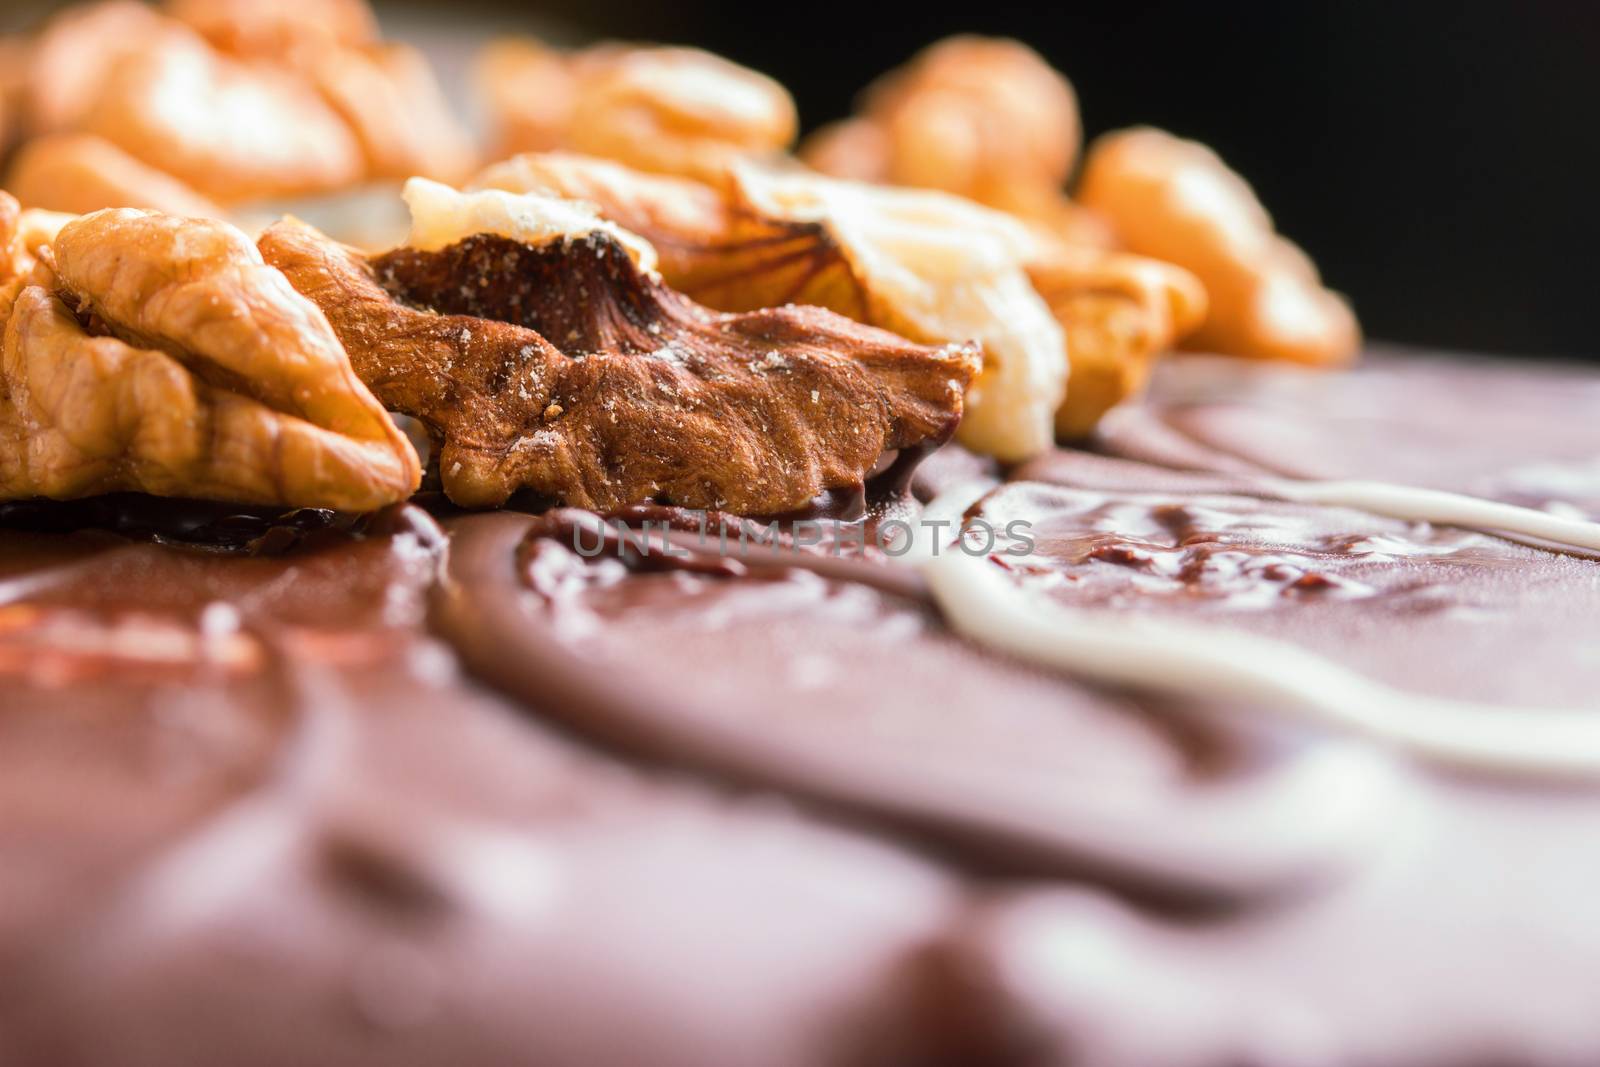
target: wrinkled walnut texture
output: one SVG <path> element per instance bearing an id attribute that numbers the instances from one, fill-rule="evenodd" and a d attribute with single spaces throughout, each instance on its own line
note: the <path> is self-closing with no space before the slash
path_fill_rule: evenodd
<path id="1" fill-rule="evenodd" d="M 0 386 L 0 433 L 6 444 L 0 464 L 0 496 L 70 498 L 124 490 L 252 503 L 368 510 L 408 497 L 421 477 L 414 451 L 355 375 L 323 315 L 263 261 L 245 236 L 225 223 L 111 209 L 66 224 L 40 256 L 33 283 L 21 289 L 6 325 Z"/>
<path id="2" fill-rule="evenodd" d="M 1061 329 L 1024 275 L 1024 260 L 1036 243 L 1016 219 L 945 194 L 841 182 L 799 171 L 740 168 L 718 188 L 683 179 L 637 173 L 607 161 L 554 153 L 520 156 L 485 170 L 475 184 L 514 191 L 544 191 L 595 202 L 608 217 L 653 242 L 666 280 L 699 301 L 730 311 L 790 302 L 815 304 L 928 345 L 976 340 L 983 347 L 984 365 L 970 392 L 959 436 L 963 446 L 1010 461 L 1022 460 L 1052 445 L 1052 418 L 1065 390 L 1067 355 Z"/>
<path id="3" fill-rule="evenodd" d="M 823 490 L 859 486 L 885 451 L 937 444 L 954 430 L 978 353 L 970 346 L 929 349 L 814 308 L 785 308 L 733 315 L 711 313 L 639 271 L 613 238 L 597 233 L 534 247 L 491 235 L 472 237 L 435 253 L 402 248 L 369 262 L 292 220 L 262 234 L 262 253 L 325 310 L 362 376 L 389 407 L 420 418 L 440 441 L 439 470 L 447 495 L 464 506 L 495 506 L 521 488 L 576 506 L 607 509 L 652 499 L 748 514 L 776 514 L 801 507 Z"/>

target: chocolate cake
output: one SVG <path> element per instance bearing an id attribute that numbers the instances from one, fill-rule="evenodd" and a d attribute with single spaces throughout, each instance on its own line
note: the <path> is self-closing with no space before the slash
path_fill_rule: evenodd
<path id="1" fill-rule="evenodd" d="M 1110 131 L 1084 146 L 1074 87 L 1021 41 L 961 36 L 937 42 L 866 88 L 853 115 L 798 138 L 798 109 L 777 81 L 695 48 L 497 39 L 473 62 L 487 142 L 471 144 L 418 50 L 385 38 L 363 0 L 102 0 L 0 43 L 0 572 L 0 1067 L 933 1067 L 1564 1067 L 1600 1063 L 1600 862 L 1587 846 L 1599 813 L 1600 463 L 1591 440 L 1600 379 L 1587 370 L 1364 346 L 1355 313 L 1216 152 L 1155 128 Z"/>
<path id="2" fill-rule="evenodd" d="M 793 547 L 793 530 L 741 552 L 711 548 L 689 513 L 648 507 L 620 513 L 631 540 L 590 511 L 466 514 L 401 505 L 359 523 L 133 498 L 7 508 L 0 540 L 0 665 L 5 673 L 0 776 L 0 1061 L 22 1064 L 538 1063 L 543 1064 L 1568 1064 L 1598 1056 L 1599 864 L 1584 845 L 1600 799 L 1577 766 L 1459 765 L 1404 732 L 1374 737 L 1210 693 L 1109 685 L 1030 665 L 951 631 L 925 571 L 879 548 Z M 1269 497 L 1271 477 L 1399 475 L 1592 515 L 1577 425 L 1593 382 L 1576 371 L 1382 354 L 1342 380 L 1222 363 L 1176 363 L 1145 405 L 1118 413 L 1095 449 L 1062 449 L 1006 472 L 949 446 L 923 464 L 916 489 L 966 484 L 965 525 L 1029 523 L 1032 552 L 972 555 L 1009 582 L 1075 610 L 1268 635 L 1414 695 L 1493 705 L 1516 729 L 1541 729 L 1539 704 L 1583 709 L 1595 676 L 1588 618 L 1600 596 L 1594 553 Z"/>

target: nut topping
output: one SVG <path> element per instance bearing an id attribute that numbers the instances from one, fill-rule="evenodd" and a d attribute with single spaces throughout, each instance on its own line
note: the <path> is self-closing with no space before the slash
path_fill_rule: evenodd
<path id="1" fill-rule="evenodd" d="M 452 115 L 424 57 L 411 47 L 395 44 L 374 44 L 363 47 L 326 46 L 305 49 L 303 62 L 317 90 L 354 132 L 366 161 L 366 173 L 369 178 L 402 179 L 416 175 L 459 181 L 475 166 L 474 149 L 466 132 Z"/>
<path id="2" fill-rule="evenodd" d="M 1109 249 L 1115 247 L 1115 236 L 1105 221 L 1064 195 L 1064 186 L 1078 155 L 1082 135 L 1076 97 L 1070 83 L 1035 51 L 1016 40 L 957 35 L 932 45 L 901 67 L 881 77 L 862 93 L 857 116 L 824 127 L 806 139 L 799 152 L 806 163 L 823 173 L 852 180 L 938 189 L 1014 214 L 1051 239 Z"/>
<path id="3" fill-rule="evenodd" d="M 184 216 L 221 218 L 225 210 L 167 173 L 137 159 L 105 139 L 91 135 L 66 133 L 43 136 L 27 143 L 19 150 L 5 185 L 22 202 L 36 207 L 81 214 L 112 205 L 150 209 Z"/>
<path id="4" fill-rule="evenodd" d="M 533 39 L 515 38 L 491 44 L 479 61 L 478 81 L 497 133 L 498 155 L 562 148 L 619 161 L 648 172 L 714 178 L 736 159 L 780 153 L 794 140 L 799 120 L 787 90 L 770 78 L 699 49 L 676 47 L 638 47 L 604 44 L 573 53 L 560 53 Z"/>
<path id="5" fill-rule="evenodd" d="M 263 254 L 326 311 L 362 376 L 389 407 L 421 419 L 439 442 L 439 472 L 447 495 L 460 505 L 493 507 L 521 488 L 576 506 L 610 509 L 651 499 L 747 514 L 774 514 L 798 508 L 826 489 L 860 486 L 884 452 L 938 443 L 953 432 L 978 355 L 972 346 L 922 347 L 812 307 L 787 307 L 741 314 L 716 314 L 688 300 L 639 267 L 621 242 L 598 226 L 523 240 L 485 232 L 432 251 L 407 246 L 370 260 L 291 220 L 269 228 L 260 241 Z M 449 214 L 469 218 L 479 203 L 490 220 L 504 220 L 503 193 L 459 194 Z M 436 187 L 432 199 L 412 195 L 413 211 L 442 199 Z M 429 219 L 417 217 L 416 229 L 432 233 Z"/>
<path id="6" fill-rule="evenodd" d="M 1056 435 L 1069 440 L 1086 437 L 1110 407 L 1143 390 L 1154 359 L 1201 323 L 1207 311 L 1206 291 L 1192 274 L 1167 262 L 1121 253 L 1108 253 L 1089 246 L 1051 245 L 1029 268 L 1030 279 L 1065 331 L 1072 369 L 1071 386 L 1055 417 Z"/>
<path id="7" fill-rule="evenodd" d="M 84 119 L 84 127 L 143 160 L 153 162 L 204 195 L 225 202 L 319 191 L 354 182 L 363 172 L 360 146 L 336 113 L 318 94 L 286 71 L 259 64 L 246 64 L 216 52 L 194 35 L 182 30 L 162 37 L 160 45 L 122 58 L 114 65 Z"/>
<path id="8" fill-rule="evenodd" d="M 21 210 L 16 199 L 0 191 L 0 324 L 8 318 L 17 296 L 29 284 L 43 248 L 53 241 L 60 229 L 72 219 L 71 215 L 36 209 Z"/>
<path id="9" fill-rule="evenodd" d="M 944 190 L 1005 210 L 1029 213 L 1045 194 L 1059 196 L 1078 153 L 1081 134 L 1076 96 L 1067 80 L 1032 49 L 1015 40 L 957 36 L 932 45 L 904 66 L 876 80 L 862 95 L 861 116 L 822 130 L 802 147 L 802 157 L 822 171 L 842 177 Z"/>
<path id="10" fill-rule="evenodd" d="M 31 284 L 20 290 L 5 329 L 0 397 L 0 498 L 70 498 L 123 490 L 254 503 L 367 510 L 408 497 L 420 479 L 415 453 L 355 374 L 322 314 L 263 261 L 242 233 L 222 222 L 184 219 L 125 209 L 103 211 L 65 224 L 40 256 Z M 24 236 L 12 230 L 13 259 Z"/>
<path id="11" fill-rule="evenodd" d="M 551 191 L 596 202 L 607 216 L 649 240 L 657 249 L 666 282 L 718 308 L 747 308 L 789 300 L 810 302 L 925 343 L 944 344 L 976 340 L 984 347 L 984 369 L 969 393 L 959 436 L 965 446 L 1009 460 L 1019 460 L 1049 448 L 1053 439 L 1052 417 L 1063 396 L 1068 366 L 1062 330 L 1030 284 L 1024 269 L 1039 242 L 1015 219 L 945 194 L 861 185 L 812 175 L 739 167 L 721 191 L 694 183 L 635 174 L 598 161 L 537 155 L 521 157 L 483 172 L 477 183 L 515 190 Z"/>
<path id="12" fill-rule="evenodd" d="M 1274 232 L 1272 221 L 1248 184 L 1207 147 L 1154 129 L 1133 129 L 1102 136 L 1090 149 L 1080 189 L 1083 202 L 1110 220 L 1128 249 L 1190 269 L 1203 282 L 1210 298 L 1210 313 L 1185 346 L 1219 353 L 1313 364 L 1338 364 L 1352 359 L 1360 343 L 1360 330 L 1345 300 L 1322 286 L 1314 266 L 1300 249 Z"/>
<path id="13" fill-rule="evenodd" d="M 644 174 L 605 160 L 563 153 L 524 154 L 485 169 L 475 180 L 474 187 L 569 198 L 596 205 L 604 216 L 618 221 L 629 233 L 647 235 L 663 278 L 674 288 L 719 311 L 746 311 L 792 303 L 822 306 L 860 321 L 867 321 L 868 295 L 843 252 L 822 223 L 769 218 L 740 204 L 733 195 L 693 179 Z"/>

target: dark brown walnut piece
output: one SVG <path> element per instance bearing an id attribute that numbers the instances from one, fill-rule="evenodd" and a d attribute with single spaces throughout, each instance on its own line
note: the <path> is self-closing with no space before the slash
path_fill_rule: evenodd
<path id="1" fill-rule="evenodd" d="M 748 514 L 775 514 L 801 508 L 822 491 L 860 486 L 885 452 L 938 445 L 950 437 L 961 417 L 963 392 L 980 364 L 975 345 L 922 346 L 814 307 L 789 306 L 736 314 L 712 313 L 639 269 L 619 242 L 603 232 L 561 237 L 537 246 L 482 233 L 435 251 L 402 248 L 368 260 L 301 223 L 286 219 L 260 237 L 261 253 L 327 314 L 360 375 L 388 408 L 419 418 L 439 443 L 439 473 L 447 496 L 464 507 L 496 506 L 521 488 L 575 506 L 608 509 L 648 500 Z"/>

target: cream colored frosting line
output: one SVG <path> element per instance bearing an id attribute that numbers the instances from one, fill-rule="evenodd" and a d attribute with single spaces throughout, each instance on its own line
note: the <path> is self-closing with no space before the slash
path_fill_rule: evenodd
<path id="1" fill-rule="evenodd" d="M 980 645 L 1087 681 L 1208 700 L 1224 700 L 1290 719 L 1371 737 L 1431 762 L 1517 775 L 1600 780 L 1600 712 L 1481 705 L 1403 692 L 1295 645 L 1210 624 L 1202 625 L 1124 613 L 1073 609 L 1023 588 L 985 558 L 945 549 L 936 557 L 923 556 L 919 565 L 949 627 Z"/>
<path id="2" fill-rule="evenodd" d="M 1271 492 L 1287 501 L 1357 509 L 1396 519 L 1457 526 L 1514 534 L 1570 547 L 1600 551 L 1600 523 L 1560 517 L 1539 510 L 1476 498 L 1462 494 L 1369 481 L 1307 481 L 1275 480 L 1269 483 Z"/>
<path id="3" fill-rule="evenodd" d="M 1124 613 L 1070 608 L 1019 585 L 987 560 L 943 545 L 936 557 L 925 528 L 904 560 L 920 568 L 949 626 L 976 644 L 1088 681 L 1193 698 L 1234 701 L 1285 718 L 1374 738 L 1430 762 L 1527 776 L 1600 780 L 1600 712 L 1475 704 L 1398 690 L 1293 644 L 1226 628 Z M 1285 499 L 1362 509 L 1396 518 L 1502 530 L 1582 548 L 1600 548 L 1600 524 L 1558 518 L 1538 511 L 1449 493 L 1367 482 L 1274 483 Z M 971 482 L 956 487 L 929 503 L 923 514 L 958 519 L 993 483 Z"/>

